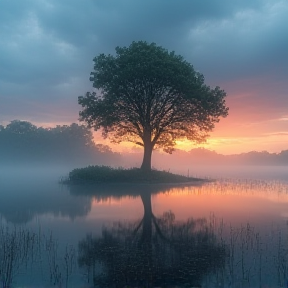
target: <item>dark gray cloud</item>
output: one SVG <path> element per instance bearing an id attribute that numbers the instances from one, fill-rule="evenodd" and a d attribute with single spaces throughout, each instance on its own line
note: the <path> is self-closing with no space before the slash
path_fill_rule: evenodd
<path id="1" fill-rule="evenodd" d="M 0 122 L 7 121 L 17 118 L 43 122 L 77 121 L 78 116 L 77 97 L 93 88 L 88 78 L 93 66 L 92 58 L 100 53 L 113 53 L 115 46 L 129 45 L 133 40 L 152 41 L 182 55 L 206 76 L 207 82 L 213 86 L 218 85 L 229 93 L 229 97 L 242 93 L 247 93 L 247 87 L 256 94 L 255 101 L 261 100 L 264 108 L 266 101 L 270 106 L 272 96 L 278 114 L 284 113 L 283 105 L 287 103 L 288 53 L 288 2 L 284 0 L 184 0 L 180 1 L 174 0 L 99 0 L 60 0 L 0 0 Z"/>

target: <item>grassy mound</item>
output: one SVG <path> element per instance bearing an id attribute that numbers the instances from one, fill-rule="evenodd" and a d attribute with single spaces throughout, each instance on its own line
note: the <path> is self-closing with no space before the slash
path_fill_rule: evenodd
<path id="1" fill-rule="evenodd" d="M 61 181 L 63 182 L 61 183 L 72 184 L 103 183 L 175 183 L 195 181 L 201 179 L 179 175 L 164 171 L 153 170 L 145 172 L 138 168 L 125 169 L 121 168 L 113 168 L 106 166 L 89 166 L 85 168 L 78 168 L 71 171 L 66 179 Z"/>

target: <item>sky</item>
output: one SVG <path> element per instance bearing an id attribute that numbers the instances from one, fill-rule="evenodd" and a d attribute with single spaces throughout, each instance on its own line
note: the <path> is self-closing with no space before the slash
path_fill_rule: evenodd
<path id="1" fill-rule="evenodd" d="M 217 123 L 204 147 L 225 154 L 259 151 L 279 152 L 288 148 L 288 0 L 121 0 L 0 0 L 0 124 L 5 125 L 15 119 L 29 121 L 38 126 L 46 127 L 77 122 L 80 108 L 77 98 L 92 90 L 92 82 L 88 81 L 93 67 L 93 58 L 101 53 L 115 53 L 115 46 L 129 46 L 131 42 L 141 40 L 154 43 L 181 55 L 205 76 L 205 83 L 211 87 L 220 86 L 227 94 L 228 117 Z M 180 141 L 177 148 L 188 150 L 196 147 L 192 142 Z M 95 133 L 95 142 L 110 143 L 101 139 L 100 133 Z M 125 145 L 112 147 L 115 151 L 125 150 Z"/>

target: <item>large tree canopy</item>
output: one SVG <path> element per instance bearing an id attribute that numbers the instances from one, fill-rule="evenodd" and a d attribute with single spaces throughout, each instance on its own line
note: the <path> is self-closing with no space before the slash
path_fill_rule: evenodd
<path id="1" fill-rule="evenodd" d="M 129 141 L 144 147 L 144 154 L 142 168 L 147 170 L 151 169 L 151 157 L 153 148 L 161 148 L 166 152 L 171 153 L 178 139 L 187 139 L 198 142 L 204 141 L 208 136 L 208 132 L 214 128 L 214 123 L 218 122 L 220 116 L 225 117 L 228 113 L 228 109 L 225 105 L 225 99 L 226 93 L 218 87 L 213 89 L 204 84 L 204 76 L 194 70 L 193 66 L 178 55 L 159 46 L 140 41 L 134 42 L 128 47 L 116 47 L 116 56 L 101 54 L 94 58 L 94 70 L 91 74 L 90 80 L 93 82 L 94 92 L 87 92 L 85 96 L 80 96 L 78 100 L 83 109 L 80 113 L 80 120 L 85 121 L 96 130 L 102 128 L 103 137 L 109 136 L 113 142 Z"/>

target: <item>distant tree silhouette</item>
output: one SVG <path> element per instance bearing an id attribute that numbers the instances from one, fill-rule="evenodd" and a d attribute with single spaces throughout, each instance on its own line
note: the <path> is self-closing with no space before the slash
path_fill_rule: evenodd
<path id="1" fill-rule="evenodd" d="M 145 170 L 151 170 L 151 160 L 153 148 L 163 148 L 164 152 L 172 153 L 176 140 L 185 138 L 193 141 L 202 142 L 208 137 L 208 133 L 214 128 L 214 124 L 219 121 L 219 117 L 226 117 L 229 109 L 225 106 L 225 99 L 226 93 L 218 87 L 212 89 L 204 83 L 204 76 L 194 70 L 193 66 L 186 61 L 182 57 L 159 46 L 154 43 L 150 44 L 145 41 L 134 42 L 128 47 L 116 47 L 116 56 L 101 54 L 94 58 L 94 70 L 91 74 L 90 79 L 93 83 L 94 88 L 99 89 L 99 93 L 93 92 L 87 92 L 85 96 L 80 96 L 78 100 L 83 109 L 80 113 L 80 120 L 85 121 L 96 130 L 102 128 L 103 137 L 111 136 L 113 142 L 129 141 L 144 147 L 144 154 L 141 168 Z"/>
<path id="2" fill-rule="evenodd" d="M 38 127 L 27 121 L 14 120 L 5 127 L 1 125 L 0 130 L 0 163 L 6 163 L 21 162 L 25 161 L 30 163 L 37 162 L 41 162 L 45 161 L 47 163 L 56 162 L 65 164 L 70 163 L 86 163 L 91 164 L 95 163 L 110 164 L 119 160 L 119 155 L 113 153 L 109 147 L 101 144 L 94 144 L 93 137 L 91 130 L 85 126 L 74 123 L 70 125 L 58 125 L 53 128 L 48 128 Z"/>
<path id="3" fill-rule="evenodd" d="M 31 123 L 27 121 L 13 120 L 6 127 L 6 132 L 19 135 L 20 134 L 25 134 L 32 133 L 37 131 L 37 126 L 36 126 Z"/>
<path id="4" fill-rule="evenodd" d="M 87 235 L 85 239 L 79 242 L 79 255 L 78 262 L 80 267 L 85 267 L 89 277 L 97 287 L 167 287 L 171 285 L 200 285 L 204 276 L 225 266 L 225 249 L 223 245 L 218 243 L 216 237 L 205 219 L 189 219 L 184 222 L 176 222 L 174 214 L 170 211 L 158 218 L 154 216 L 152 210 L 150 193 L 142 193 L 141 197 L 144 207 L 144 216 L 139 222 L 131 223 L 118 223 L 112 228 L 103 229 L 102 237 L 98 238 Z M 97 272 L 99 265 L 103 268 L 101 273 Z"/>

